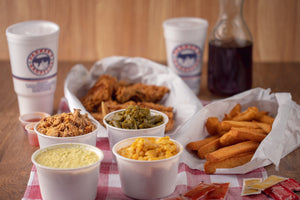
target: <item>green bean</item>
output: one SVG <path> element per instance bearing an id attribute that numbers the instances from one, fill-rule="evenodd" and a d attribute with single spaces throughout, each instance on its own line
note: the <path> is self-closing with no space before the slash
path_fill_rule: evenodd
<path id="1" fill-rule="evenodd" d="M 146 108 L 141 108 L 137 106 L 130 105 L 123 111 L 117 113 L 110 119 L 112 120 L 107 120 L 107 123 L 111 125 L 119 128 L 130 129 L 141 129 L 150 128 L 163 124 L 163 116 L 161 115 L 151 115 L 150 109 Z"/>

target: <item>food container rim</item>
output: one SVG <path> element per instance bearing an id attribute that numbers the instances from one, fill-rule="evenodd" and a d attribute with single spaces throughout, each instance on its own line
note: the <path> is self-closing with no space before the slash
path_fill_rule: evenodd
<path id="1" fill-rule="evenodd" d="M 170 160 L 174 159 L 178 157 L 182 154 L 183 150 L 183 147 L 181 143 L 175 140 L 170 138 L 170 140 L 176 144 L 178 149 L 179 149 L 179 152 L 175 155 L 168 158 L 157 160 L 148 161 L 144 160 L 136 160 L 124 157 L 125 156 L 122 156 L 116 152 L 116 148 L 119 144 L 124 142 L 128 140 L 132 140 L 132 142 L 130 144 L 136 139 L 139 138 L 163 138 L 159 136 L 140 136 L 138 137 L 132 137 L 124 139 L 118 142 L 113 146 L 112 151 L 113 153 L 116 157 L 129 162 L 139 163 L 143 164 L 148 163 L 155 163 L 166 162 Z"/>
<path id="2" fill-rule="evenodd" d="M 104 154 L 102 150 L 94 146 L 82 143 L 58 143 L 60 144 L 56 144 L 41 148 L 37 150 L 32 154 L 31 159 L 34 165 L 47 170 L 58 171 L 66 172 L 73 171 L 79 171 L 88 168 L 92 167 L 100 163 L 101 163 L 104 158 Z M 95 152 L 99 157 L 99 159 L 95 162 L 89 165 L 84 166 L 76 168 L 57 168 L 45 166 L 40 164 L 35 161 L 36 156 L 40 153 L 48 150 L 62 147 L 66 147 L 78 146 L 82 146 L 85 148 Z"/>
<path id="3" fill-rule="evenodd" d="M 126 129 L 115 127 L 111 125 L 106 122 L 106 119 L 110 117 L 116 113 L 121 112 L 127 109 L 118 109 L 120 110 L 113 111 L 109 113 L 103 118 L 103 122 L 105 125 L 105 126 L 110 128 L 113 129 L 121 131 L 130 132 L 139 132 L 144 130 L 146 131 L 160 128 L 168 123 L 169 119 L 167 115 L 162 112 L 158 111 L 159 110 L 150 109 L 150 112 L 162 115 L 164 119 L 164 123 L 160 125 L 151 128 L 137 129 Z"/>
<path id="4" fill-rule="evenodd" d="M 92 122 L 93 123 L 95 124 L 97 128 L 93 131 L 89 133 L 82 135 L 77 136 L 65 137 L 60 137 L 50 136 L 40 133 L 37 129 L 37 125 L 38 127 L 39 121 L 34 127 L 34 129 L 38 136 L 39 136 L 52 139 L 54 138 L 58 140 L 62 140 L 67 138 L 70 139 L 76 139 L 86 137 L 92 134 L 98 133 L 97 132 L 100 128 L 100 124 L 97 120 L 90 118 L 89 118 Z"/>
<path id="5" fill-rule="evenodd" d="M 35 125 L 39 122 L 32 122 L 30 123 L 25 125 L 25 128 L 28 132 L 33 130 L 29 129 L 32 128 L 33 128 L 34 133 L 36 134 L 36 131 L 34 129 Z"/>
<path id="6" fill-rule="evenodd" d="M 19 116 L 19 121 L 23 123 L 24 121 L 24 123 L 28 123 L 26 120 L 31 119 L 33 118 L 28 116 L 30 116 L 43 117 L 41 118 L 50 116 L 50 114 L 45 112 L 33 112 L 31 113 L 27 113 Z M 28 122 L 30 123 L 32 122 Z"/>
<path id="7" fill-rule="evenodd" d="M 164 28 L 168 31 L 179 31 L 183 32 L 194 31 L 201 31 L 203 28 L 208 26 L 208 22 L 206 19 L 198 17 L 174 17 L 176 18 L 171 18 L 164 21 L 163 24 L 163 28 Z"/>
<path id="8" fill-rule="evenodd" d="M 6 30 L 6 34 L 8 38 L 8 40 L 12 41 L 17 40 L 14 42 L 18 41 L 26 40 L 42 40 L 40 39 L 52 40 L 57 38 L 60 31 L 60 29 L 59 25 L 51 21 L 45 20 L 28 20 L 30 21 L 25 21 L 16 23 L 9 26 Z M 37 29 L 44 28 L 50 29 L 50 31 L 45 32 L 38 34 L 26 34 L 26 30 L 28 30 L 28 26 L 31 26 Z"/>

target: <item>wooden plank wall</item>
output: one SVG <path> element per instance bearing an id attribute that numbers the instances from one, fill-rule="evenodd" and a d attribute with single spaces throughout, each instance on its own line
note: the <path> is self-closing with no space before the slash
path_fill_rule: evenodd
<path id="1" fill-rule="evenodd" d="M 48 20 L 55 22 L 60 26 L 61 30 L 59 44 L 59 61 L 95 61 L 102 58 L 115 55 L 135 57 L 135 56 L 144 57 L 159 62 L 166 62 L 166 56 L 162 25 L 163 21 L 169 18 L 185 16 L 200 17 L 208 20 L 209 26 L 208 32 L 210 32 L 218 16 L 219 8 L 219 0 L 0 0 L 0 60 L 8 60 L 9 56 L 5 33 L 5 29 L 10 25 L 21 21 L 37 19 Z M 244 0 L 244 16 L 253 36 L 254 44 L 254 62 L 300 62 L 300 0 Z M 208 52 L 207 39 L 204 54 L 204 61 L 207 61 Z"/>

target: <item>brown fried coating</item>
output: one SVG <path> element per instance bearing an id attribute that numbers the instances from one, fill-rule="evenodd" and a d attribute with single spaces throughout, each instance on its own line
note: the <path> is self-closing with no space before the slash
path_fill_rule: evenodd
<path id="1" fill-rule="evenodd" d="M 167 107 L 163 105 L 159 104 L 157 104 L 149 102 L 138 102 L 137 105 L 141 107 L 157 110 L 167 115 L 169 119 L 169 121 L 166 125 L 166 129 L 165 127 L 166 132 L 171 131 L 174 126 L 174 120 L 173 107 Z"/>
<path id="2" fill-rule="evenodd" d="M 153 102 L 155 103 L 159 101 L 163 98 L 165 94 L 169 92 L 169 89 L 163 86 L 149 85 L 148 85 L 141 83 L 137 83 L 126 87 L 119 87 L 116 93 L 116 100 L 121 103 L 128 102 L 126 101 L 133 100 L 137 102 Z"/>
<path id="3" fill-rule="evenodd" d="M 119 81 L 114 77 L 109 76 L 111 75 L 101 75 L 91 89 L 87 93 L 81 100 L 82 104 L 91 115 L 103 125 L 103 119 L 105 115 L 109 113 L 121 109 L 125 109 L 129 105 L 140 105 L 138 106 L 160 111 L 164 113 L 168 116 L 169 120 L 166 126 L 166 132 L 171 130 L 173 128 L 174 124 L 173 107 L 167 107 L 157 103 L 171 90 L 164 86 L 148 85 L 141 83 L 130 84 L 130 83 L 123 80 Z"/>
<path id="4" fill-rule="evenodd" d="M 93 86 L 93 87 L 89 89 L 87 94 L 81 100 L 81 101 L 83 105 L 86 109 L 87 111 L 92 112 L 98 109 L 98 108 L 101 104 L 102 101 L 107 101 L 112 100 L 112 95 L 116 89 L 115 87 L 117 84 L 117 79 L 108 75 L 102 75 L 104 76 L 100 76 L 100 77 Z"/>
<path id="5" fill-rule="evenodd" d="M 167 107 L 163 105 L 149 102 L 138 102 L 137 105 L 141 107 L 147 107 L 147 108 L 156 110 L 169 112 L 173 112 L 173 107 Z"/>

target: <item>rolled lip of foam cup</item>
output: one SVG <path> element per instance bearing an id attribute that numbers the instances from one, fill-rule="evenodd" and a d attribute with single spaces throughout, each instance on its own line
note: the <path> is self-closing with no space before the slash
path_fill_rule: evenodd
<path id="1" fill-rule="evenodd" d="M 164 35 L 165 39 L 169 40 L 182 41 L 188 40 L 189 41 L 196 41 L 202 38 L 203 39 L 205 40 L 208 25 L 208 21 L 204 19 L 200 18 L 190 17 L 180 17 L 178 18 L 172 18 L 165 21 L 164 21 L 163 25 L 164 31 Z"/>
<path id="2" fill-rule="evenodd" d="M 52 22 L 43 20 L 33 20 L 31 21 L 27 21 L 14 24 L 8 27 L 6 30 L 7 39 L 10 41 L 23 40 L 35 40 L 33 41 L 44 39 L 46 38 L 51 39 L 56 39 L 60 30 L 59 26 L 56 24 Z"/>

